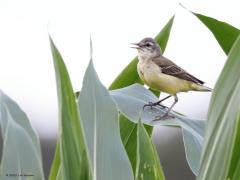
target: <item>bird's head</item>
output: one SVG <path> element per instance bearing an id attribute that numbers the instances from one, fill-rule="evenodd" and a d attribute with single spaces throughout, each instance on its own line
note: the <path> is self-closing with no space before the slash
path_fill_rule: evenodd
<path id="1" fill-rule="evenodd" d="M 138 50 L 138 57 L 139 57 L 143 59 L 147 59 L 155 57 L 161 55 L 161 49 L 159 45 L 154 39 L 150 38 L 145 38 L 138 43 L 131 43 L 136 46 L 131 48 L 134 48 Z"/>

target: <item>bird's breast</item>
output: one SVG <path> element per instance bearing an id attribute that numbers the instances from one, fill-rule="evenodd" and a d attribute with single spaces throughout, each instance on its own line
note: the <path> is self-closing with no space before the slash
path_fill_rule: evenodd
<path id="1" fill-rule="evenodd" d="M 157 77 L 161 72 L 161 68 L 150 60 L 140 60 L 138 63 L 137 68 L 139 76 L 144 82 L 148 85 L 151 80 L 149 80 L 149 77 L 155 78 L 153 77 L 157 78 Z"/>

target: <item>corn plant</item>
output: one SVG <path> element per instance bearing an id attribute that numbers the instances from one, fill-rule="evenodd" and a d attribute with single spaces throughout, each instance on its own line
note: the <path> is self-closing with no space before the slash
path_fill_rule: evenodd
<path id="1" fill-rule="evenodd" d="M 50 42 L 53 58 L 57 87 L 59 118 L 59 131 L 55 155 L 48 180 L 114 180 L 139 180 L 164 180 L 165 176 L 155 147 L 151 140 L 152 128 L 157 125 L 181 128 L 184 144 L 186 157 L 190 168 L 199 180 L 215 179 L 220 180 L 240 179 L 240 128 L 239 124 L 240 92 L 240 45 L 239 30 L 231 25 L 203 15 L 192 12 L 197 18 L 205 24 L 213 34 L 228 58 L 214 89 L 208 114 L 207 120 L 193 119 L 172 111 L 173 118 L 158 122 L 152 121 L 155 116 L 164 114 L 166 110 L 161 107 L 143 110 L 143 105 L 149 102 L 157 101 L 160 93 L 144 87 L 137 74 L 136 67 L 138 59 L 134 58 L 115 80 L 108 89 L 102 84 L 94 68 L 94 62 L 92 58 L 93 48 L 90 40 L 90 60 L 83 79 L 82 89 L 77 93 L 73 90 L 67 69 L 59 51 L 50 36 Z M 3 141 L 3 151 L 0 170 L 0 179 L 44 179 L 39 140 L 26 115 L 16 103 L 2 91 L 0 91 L 0 122 Z M 174 20 L 173 16 L 165 26 L 155 38 L 163 50 L 165 50 Z"/>

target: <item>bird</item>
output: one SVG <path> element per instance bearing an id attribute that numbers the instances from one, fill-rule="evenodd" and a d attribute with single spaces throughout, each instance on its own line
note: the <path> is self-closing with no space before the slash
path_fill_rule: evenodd
<path id="1" fill-rule="evenodd" d="M 175 118 L 169 114 L 174 106 L 178 101 L 178 97 L 177 94 L 181 92 L 196 91 L 203 91 L 207 92 L 212 91 L 212 89 L 203 85 L 204 83 L 203 81 L 195 77 L 177 65 L 172 61 L 162 55 L 161 49 L 159 45 L 153 38 L 148 37 L 143 39 L 138 43 L 132 43 L 135 47 L 131 47 L 138 50 L 138 56 L 137 71 L 140 78 L 144 83 L 152 89 L 160 91 L 169 94 L 168 96 L 156 102 L 150 102 L 144 105 L 143 109 L 148 106 L 152 108 L 159 105 L 165 108 L 167 107 L 161 104 L 165 100 L 171 97 L 174 97 L 174 102 L 162 116 L 158 116 L 154 121 L 167 119 L 170 118 Z"/>

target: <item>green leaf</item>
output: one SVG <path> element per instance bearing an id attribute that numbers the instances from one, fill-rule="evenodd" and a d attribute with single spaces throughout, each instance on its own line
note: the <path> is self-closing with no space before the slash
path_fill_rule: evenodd
<path id="1" fill-rule="evenodd" d="M 182 128 L 182 132 L 184 145 L 185 149 L 186 158 L 190 168 L 195 175 L 198 175 L 199 171 L 200 163 L 200 159 L 202 151 L 203 141 L 203 136 L 204 135 L 200 134 L 201 135 L 193 134 L 190 127 L 190 131 L 188 128 Z M 201 127 L 205 125 L 203 121 L 194 121 L 193 122 L 195 126 L 198 122 L 200 122 L 200 126 L 198 129 L 204 129 L 204 127 Z"/>
<path id="2" fill-rule="evenodd" d="M 78 107 L 67 70 L 62 58 L 59 52 L 55 46 L 51 38 L 50 37 L 50 41 L 53 58 L 55 70 L 57 86 L 58 97 L 59 113 L 59 125 L 60 123 L 59 130 L 60 155 L 61 163 L 61 175 L 63 180 L 76 179 L 92 179 L 91 168 L 89 164 L 88 155 L 85 143 L 85 139 L 81 125 L 80 121 L 81 123 Z M 59 164 L 57 163 L 53 165 L 59 166 Z M 56 169 L 53 166 L 52 169 Z"/>
<path id="3" fill-rule="evenodd" d="M 192 12 L 203 24 L 205 24 L 213 34 L 220 45 L 225 53 L 228 54 L 231 48 L 238 36 L 240 32 L 240 30 L 229 24 L 218 20 L 204 15 Z"/>
<path id="4" fill-rule="evenodd" d="M 240 134 L 240 127 L 239 123 L 240 119 L 239 115 L 240 105 L 240 73 L 239 69 L 240 65 L 240 38 L 238 38 L 230 51 L 228 59 L 215 86 L 213 93 L 209 110 L 208 117 L 206 132 L 204 143 L 203 156 L 202 156 L 200 173 L 197 180 L 214 179 L 224 180 L 227 179 L 239 179 L 238 173 L 239 175 L 240 153 L 240 148 L 239 144 Z"/>
<path id="5" fill-rule="evenodd" d="M 60 146 L 59 139 L 56 144 L 56 146 L 54 158 L 52 162 L 51 169 L 50 168 L 49 178 L 47 179 L 52 180 L 58 179 L 56 180 L 61 180 L 62 177 L 61 172 L 61 166 L 60 151 Z M 78 98 L 80 94 L 80 91 L 79 91 L 75 93 L 76 98 Z"/>
<path id="6" fill-rule="evenodd" d="M 109 88 L 110 90 L 125 87 L 132 84 L 137 82 L 141 83 L 141 81 L 137 73 L 137 65 L 138 61 L 136 56 L 130 63 L 129 63 L 117 77 L 110 86 Z"/>
<path id="7" fill-rule="evenodd" d="M 60 153 L 60 144 L 58 139 L 56 146 L 56 148 L 54 158 L 52 163 L 50 172 L 49 176 L 49 180 L 53 180 L 57 179 L 57 175 L 59 174 L 61 164 Z"/>
<path id="8" fill-rule="evenodd" d="M 16 103 L 0 90 L 0 119 L 1 131 L 3 139 L 3 147 L 1 163 L 0 172 L 0 179 L 18 179 L 21 177 L 12 177 L 11 174 L 18 174 L 23 176 L 25 175 L 32 179 L 40 180 L 44 179 L 44 173 L 43 175 L 41 152 L 39 139 L 32 127 L 26 115 Z"/>
<path id="9" fill-rule="evenodd" d="M 121 140 L 120 133 L 119 125 L 118 112 L 116 105 L 109 93 L 107 89 L 102 85 L 95 71 L 91 60 L 89 64 L 84 77 L 82 89 L 79 98 L 79 104 L 81 117 L 85 133 L 91 161 L 92 169 L 93 169 L 94 179 L 115 180 L 133 180 L 133 173 L 130 162 Z"/>
<path id="10" fill-rule="evenodd" d="M 179 113 L 171 112 L 171 114 L 176 117 L 168 120 L 160 121 L 152 121 L 156 116 L 163 115 L 167 110 L 160 107 L 148 108 L 143 109 L 142 106 L 148 102 L 157 102 L 157 97 L 153 93 L 145 88 L 139 84 L 135 84 L 121 89 L 113 90 L 110 92 L 116 103 L 120 112 L 127 118 L 136 124 L 141 117 L 142 122 L 151 126 L 157 125 L 172 126 L 182 127 L 184 145 L 186 154 L 189 165 L 194 174 L 198 174 L 201 153 L 202 149 L 203 139 L 205 127 L 205 121 L 201 120 L 191 119 L 187 117 L 177 114 Z M 127 125 L 128 129 L 123 129 L 123 133 L 124 131 L 130 132 L 128 136 L 122 137 L 123 141 L 128 152 L 133 154 L 135 152 L 134 149 L 137 143 L 131 142 L 133 146 L 127 146 L 130 138 L 136 134 L 136 129 Z M 133 155 L 129 157 L 131 161 L 135 160 Z"/>
<path id="11" fill-rule="evenodd" d="M 133 141 L 137 136 L 137 128 L 136 124 L 131 121 L 129 121 L 121 112 L 120 115 L 120 120 L 123 121 L 124 119 L 124 123 L 120 123 L 120 127 L 121 137 L 131 163 L 132 163 L 132 167 L 134 171 L 136 168 L 136 155 L 134 156 L 136 153 L 137 141 Z M 149 126 L 145 124 L 144 126 L 150 136 L 152 134 L 152 130 L 153 130 L 152 126 Z"/>
<path id="12" fill-rule="evenodd" d="M 139 121 L 137 127 L 137 161 L 135 177 L 136 180 L 163 180 L 165 179 L 160 163 L 158 156 L 158 154 L 150 138 L 141 121 Z"/>
<path id="13" fill-rule="evenodd" d="M 135 169 L 136 161 L 136 142 L 137 136 L 136 132 L 137 126 L 136 124 L 131 122 L 126 118 L 123 117 L 125 116 L 120 116 L 120 124 L 121 134 L 122 140 L 126 140 L 124 144 L 128 154 L 129 159 L 131 160 L 132 168 Z M 136 56 L 130 63 L 118 76 L 114 81 L 109 88 L 110 90 L 122 88 L 130 85 L 136 83 L 142 83 L 138 75 L 137 70 L 137 66 L 138 60 Z M 173 16 L 155 38 L 155 39 L 159 44 L 162 50 L 162 52 L 164 52 L 169 38 L 172 26 L 174 20 L 174 16 Z M 153 134 L 152 133 L 152 127 L 145 127 L 148 129 L 149 135 Z M 155 93 L 159 95 L 159 92 L 155 92 Z M 129 129 L 129 131 L 125 130 Z"/>
<path id="14" fill-rule="evenodd" d="M 234 145 L 233 154 L 231 161 L 233 163 L 231 163 L 228 177 L 234 180 L 235 180 L 239 179 L 240 175 L 240 158 L 239 160 L 240 152 L 240 145 L 239 147 L 240 143 L 240 113 L 238 113 L 237 118 L 237 123 L 235 129 L 235 141 Z"/>

